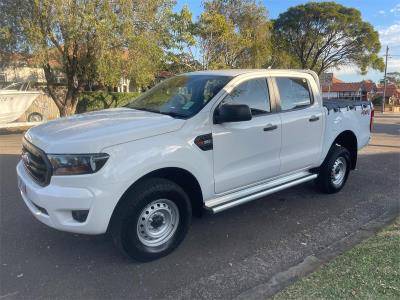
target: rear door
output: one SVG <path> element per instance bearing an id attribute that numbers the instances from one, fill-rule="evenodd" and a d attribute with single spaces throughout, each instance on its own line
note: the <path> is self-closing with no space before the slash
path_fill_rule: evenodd
<path id="1" fill-rule="evenodd" d="M 212 130 L 213 136 L 213 144 L 215 193 L 222 193 L 253 184 L 278 175 L 280 167 L 279 155 L 281 144 L 281 130 L 280 117 L 274 111 L 274 106 L 271 101 L 269 89 L 267 83 L 267 78 L 264 76 L 255 78 L 247 79 L 237 83 L 235 87 L 218 105 L 227 102 L 248 105 L 251 109 L 253 117 L 251 121 L 236 122 L 232 122 L 220 124 L 213 124 Z"/>
<path id="2" fill-rule="evenodd" d="M 282 126 L 281 165 L 281 174 L 317 166 L 319 162 L 322 144 L 323 126 L 323 113 L 319 104 L 314 98 L 311 85 L 309 80 L 306 76 L 302 77 L 290 76 L 274 76 L 274 87 L 277 99 L 277 107 L 281 121 Z"/>

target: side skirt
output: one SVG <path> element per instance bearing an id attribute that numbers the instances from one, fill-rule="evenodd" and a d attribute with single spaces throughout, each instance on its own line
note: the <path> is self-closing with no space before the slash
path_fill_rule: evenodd
<path id="1" fill-rule="evenodd" d="M 292 175 L 285 178 L 281 178 L 256 187 L 249 188 L 245 190 L 231 194 L 222 196 L 212 199 L 205 201 L 205 208 L 213 212 L 213 213 L 217 213 L 242 204 L 252 201 L 264 196 L 274 193 L 317 178 L 318 175 L 306 172 L 302 172 L 294 176 Z"/>

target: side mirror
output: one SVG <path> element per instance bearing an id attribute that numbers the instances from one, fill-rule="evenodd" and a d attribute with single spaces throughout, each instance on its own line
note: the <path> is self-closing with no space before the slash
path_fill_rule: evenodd
<path id="1" fill-rule="evenodd" d="M 215 111 L 214 116 L 214 122 L 215 124 L 219 124 L 229 122 L 234 122 L 247 121 L 252 119 L 252 115 L 251 110 L 249 106 L 244 104 L 223 104 Z"/>

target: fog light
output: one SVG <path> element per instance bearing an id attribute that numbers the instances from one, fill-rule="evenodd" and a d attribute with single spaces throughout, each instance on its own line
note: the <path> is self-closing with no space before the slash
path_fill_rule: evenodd
<path id="1" fill-rule="evenodd" d="M 85 222 L 87 218 L 89 211 L 90 210 L 74 210 L 76 211 L 72 211 L 72 215 L 73 219 L 81 223 Z"/>

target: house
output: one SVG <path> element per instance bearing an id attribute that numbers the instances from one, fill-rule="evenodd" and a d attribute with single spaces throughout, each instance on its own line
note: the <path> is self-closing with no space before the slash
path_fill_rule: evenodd
<path id="1" fill-rule="evenodd" d="M 31 82 L 32 85 L 41 86 L 45 85 L 46 81 L 44 70 L 36 65 L 34 61 L 31 56 L 17 53 L 7 55 L 3 54 L 1 57 L 3 61 L 0 65 L 0 88 L 16 82 Z M 56 82 L 62 84 L 65 78 L 63 73 L 59 72 L 56 76 Z M 59 65 L 59 64 L 56 60 L 50 62 L 51 66 Z"/>
<path id="2" fill-rule="evenodd" d="M 388 83 L 386 87 L 385 98 L 385 103 L 389 104 L 390 105 L 400 106 L 400 87 L 392 83 Z M 382 98 L 384 93 L 384 85 L 380 83 L 377 87 L 376 97 L 378 98 Z"/>
<path id="3" fill-rule="evenodd" d="M 321 85 L 322 91 L 322 95 L 324 99 L 335 99 L 358 100 L 366 101 L 368 100 L 372 100 L 375 94 L 377 89 L 376 85 L 373 81 L 369 80 L 365 80 L 360 82 L 352 82 L 348 83 L 336 78 L 333 75 L 330 81 L 323 81 Z"/>
<path id="4" fill-rule="evenodd" d="M 32 86 L 45 86 L 46 80 L 43 68 L 37 66 L 31 56 L 19 53 L 7 54 L 2 53 L 1 57 L 0 72 L 0 88 L 5 87 L 11 83 L 20 82 L 30 82 Z M 130 92 L 131 82 L 128 78 L 121 78 L 119 83 L 113 90 L 116 92 Z M 65 75 L 61 70 L 56 73 L 56 83 L 61 85 L 65 84 Z M 49 64 L 57 69 L 61 69 L 62 66 L 58 60 L 52 60 Z M 91 90 L 93 85 L 89 82 L 85 88 Z"/>
<path id="5" fill-rule="evenodd" d="M 376 83 L 371 80 L 365 80 L 361 82 L 362 84 L 363 94 L 363 98 L 362 100 L 364 101 L 369 100 L 367 101 L 372 101 L 375 96 L 377 91 L 377 87 Z"/>
<path id="6" fill-rule="evenodd" d="M 16 54 L 4 55 L 4 53 L 1 57 L 3 62 L 0 66 L 0 86 L 5 86 L 15 82 L 27 81 L 43 83 L 45 82 L 45 78 L 43 69 L 35 67 L 32 64 L 30 57 L 27 57 L 20 54 Z"/>

